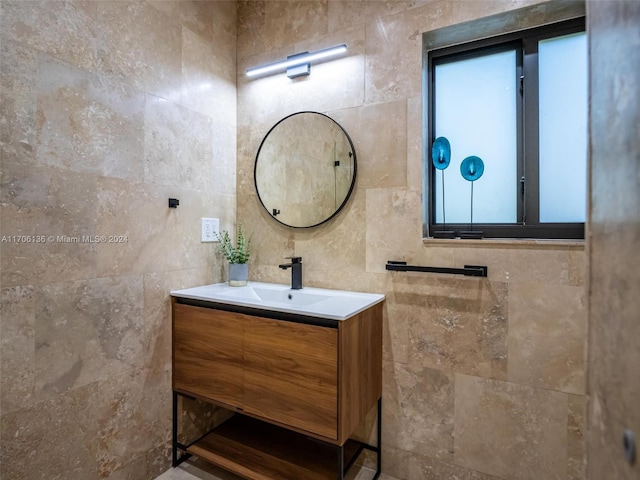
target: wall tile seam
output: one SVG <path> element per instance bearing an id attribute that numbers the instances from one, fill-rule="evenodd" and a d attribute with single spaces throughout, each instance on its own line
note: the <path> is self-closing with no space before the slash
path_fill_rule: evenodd
<path id="1" fill-rule="evenodd" d="M 142 90 L 135 85 L 135 82 L 131 82 L 126 79 L 120 79 L 113 77 L 98 69 L 88 69 L 81 66 L 75 65 L 61 58 L 54 55 L 50 52 L 37 49 L 30 45 L 10 40 L 9 43 L 17 44 L 26 50 L 35 53 L 37 57 L 44 57 L 67 68 L 92 77 L 113 87 L 117 90 L 121 90 L 125 88 L 135 94 L 141 95 L 145 96 L 143 108 L 143 131 L 146 129 L 146 116 L 144 113 L 144 108 L 146 107 L 147 97 L 153 97 L 162 100 L 205 118 L 216 121 L 213 123 L 221 123 L 226 126 L 237 127 L 237 112 L 235 122 L 229 121 L 224 118 L 206 114 L 191 108 L 184 104 L 181 91 L 179 101 L 162 97 L 156 93 L 152 93 Z M 38 65 L 40 62 L 37 58 L 35 69 L 32 78 L 34 82 L 38 74 Z M 236 92 L 236 106 L 237 104 L 237 81 L 234 85 Z M 183 82 L 183 78 L 184 74 L 181 67 L 181 85 Z M 83 172 L 80 170 L 72 170 L 74 171 Z M 37 150 L 36 146 L 33 150 Z"/>
<path id="2" fill-rule="evenodd" d="M 144 3 L 149 7 L 153 9 L 166 19 L 167 19 L 175 26 L 179 26 L 182 30 L 186 30 L 193 34 L 197 35 L 198 37 L 206 43 L 212 45 L 210 46 L 215 46 L 216 44 L 212 39 L 207 38 L 200 32 L 192 28 L 180 18 L 158 9 L 150 2 L 148 0 L 144 0 L 143 4 Z M 214 32 L 213 25 L 210 32 L 212 33 Z"/>
<path id="3" fill-rule="evenodd" d="M 519 387 L 524 387 L 533 390 L 537 392 L 550 392 L 555 394 L 559 394 L 565 396 L 568 403 L 569 397 L 582 398 L 586 398 L 586 394 L 579 394 L 572 392 L 567 392 L 555 389 L 530 385 L 528 384 L 515 382 L 511 380 L 505 379 L 506 380 L 487 377 L 480 377 L 476 375 L 469 374 L 461 372 L 453 372 L 454 376 L 460 375 L 470 377 L 481 380 L 489 380 L 495 382 L 499 382 L 507 385 Z"/>
<path id="4" fill-rule="evenodd" d="M 24 43 L 18 40 L 11 38 L 4 42 L 5 45 L 17 45 L 24 51 L 32 53 L 35 60 L 35 64 L 32 78 L 34 89 L 39 70 L 39 66 L 42 58 L 49 61 L 63 66 L 70 70 L 84 73 L 118 87 L 126 87 L 136 93 L 145 94 L 145 92 L 141 90 L 134 85 L 108 75 L 101 70 L 93 68 L 87 68 L 83 66 L 74 64 L 63 58 L 56 55 L 50 51 L 40 49 L 28 43 Z M 13 51 L 17 50 L 13 47 Z M 0 40 L 2 36 L 0 33 Z"/>
<path id="5" fill-rule="evenodd" d="M 390 13 L 386 15 L 380 15 L 373 13 L 373 14 L 364 10 L 364 14 L 363 18 L 359 19 L 356 24 L 352 25 L 352 28 L 357 28 L 359 27 L 364 28 L 367 24 L 383 18 L 407 11 L 413 8 L 418 8 L 423 5 L 418 4 L 418 5 L 399 11 L 401 12 Z M 327 18 L 329 22 L 327 35 L 329 36 L 345 28 L 331 29 L 331 23 L 332 11 L 333 11 L 339 14 L 343 11 L 343 7 L 337 2 L 333 2 L 329 1 Z"/>
<path id="6" fill-rule="evenodd" d="M 236 115 L 233 120 L 228 120 L 224 117 L 219 116 L 215 115 L 210 115 L 198 110 L 194 109 L 187 105 L 183 103 L 182 99 L 178 102 L 167 100 L 161 97 L 156 97 L 162 100 L 166 101 L 174 105 L 184 109 L 190 112 L 190 114 L 195 114 L 200 116 L 211 121 L 211 126 L 214 127 L 218 125 L 225 127 L 237 128 L 237 109 L 236 111 Z M 236 90 L 236 99 L 237 97 L 237 88 Z M 151 94 L 145 94 L 148 95 L 153 95 Z M 181 95 L 182 98 L 182 92 Z"/>
<path id="7" fill-rule="evenodd" d="M 58 282 L 43 282 L 45 283 L 29 282 L 28 284 L 22 283 L 15 283 L 15 284 L 8 280 L 2 280 L 3 285 L 2 290 L 28 285 L 36 289 L 51 285 L 62 284 L 67 282 L 82 281 L 92 280 L 97 277 L 88 277 L 86 278 L 79 278 L 75 280 L 65 280 Z"/>
<path id="8" fill-rule="evenodd" d="M 217 124 L 234 128 L 237 128 L 237 107 L 236 110 L 236 115 L 235 120 L 228 120 L 224 117 L 206 114 L 201 111 L 196 110 L 185 104 L 182 98 L 182 90 L 181 88 L 180 100 L 178 101 L 165 98 L 156 94 L 142 91 L 141 92 L 145 97 L 145 107 L 146 109 L 146 104 L 149 99 L 146 97 L 152 97 L 158 100 L 161 100 L 179 108 L 201 117 L 203 119 L 212 120 L 210 121 L 212 127 Z M 146 131 L 146 126 L 147 116 L 146 113 L 142 115 L 144 120 L 143 126 Z M 237 84 L 234 84 L 236 92 L 236 100 L 237 98 Z"/>
<path id="9" fill-rule="evenodd" d="M 184 272 L 197 271 L 201 268 L 193 267 L 182 268 L 167 270 L 157 270 L 144 272 L 128 273 L 109 275 L 99 275 L 58 281 L 54 282 L 36 283 L 35 282 L 14 284 L 3 281 L 3 284 L 0 288 L 0 292 L 17 288 L 31 288 L 35 294 L 47 287 L 51 287 L 60 286 L 65 284 L 78 283 L 85 283 L 97 280 L 114 279 L 121 279 L 131 277 L 142 277 L 143 282 L 148 277 L 153 275 L 162 274 L 161 275 Z M 213 270 L 224 266 L 224 262 L 216 262 L 215 257 L 214 258 Z M 34 305 L 37 300 L 33 299 Z M 143 288 L 142 295 L 145 293 Z"/>
<path id="10" fill-rule="evenodd" d="M 157 275 L 162 275 L 178 273 L 197 272 L 202 270 L 202 267 L 188 267 L 186 268 L 180 268 L 169 270 L 147 272 L 139 274 L 144 276 L 146 281 L 149 276 L 149 280 L 153 280 L 152 276 Z M 220 256 L 221 260 L 223 258 Z"/>
<path id="11" fill-rule="evenodd" d="M 81 170 L 64 165 L 51 164 L 38 162 L 39 161 L 26 160 L 15 163 L 20 167 L 31 169 L 45 169 L 61 175 L 70 173 L 76 175 L 81 176 L 95 184 L 96 188 L 96 195 L 100 191 L 99 184 L 101 180 L 117 180 L 135 185 L 145 185 L 154 186 L 157 184 L 148 183 L 128 177 L 104 175 L 98 172 L 86 170 Z M 24 208 L 24 206 L 10 201 L 8 202 L 2 202 L 1 206 L 13 206 L 17 208 Z M 38 205 L 29 204 L 25 207 L 32 208 L 39 208 Z M 168 187 L 175 187 L 168 185 Z M 96 204 L 97 206 L 97 197 Z"/>
<path id="12" fill-rule="evenodd" d="M 43 163 L 36 161 L 27 160 L 27 161 L 16 162 L 17 165 L 31 169 L 47 169 L 61 175 L 72 173 L 70 174 L 81 176 L 88 180 L 95 182 L 96 190 L 96 206 L 97 204 L 97 193 L 100 191 L 99 184 L 101 180 L 118 180 L 129 183 L 142 185 L 143 182 L 128 177 L 104 175 L 96 171 L 82 170 L 70 167 L 71 166 Z M 2 206 L 14 206 L 18 208 L 23 206 L 10 202 L 2 202 Z M 28 204 L 27 208 L 39 208 L 39 206 Z"/>
<path id="13" fill-rule="evenodd" d="M 61 57 L 54 54 L 54 52 L 38 48 L 27 41 L 23 41 L 8 34 L 4 34 L 2 29 L 0 29 L 0 45 L 6 46 L 7 45 L 17 45 L 22 50 L 34 53 L 36 58 L 39 56 L 46 56 L 52 59 L 56 62 L 61 63 L 77 70 L 81 70 L 96 75 L 102 71 L 92 68 L 90 69 L 80 65 L 73 64 Z M 109 79 L 113 77 L 106 77 Z"/>
<path id="14" fill-rule="evenodd" d="M 219 44 L 216 39 L 208 39 L 199 32 L 191 28 L 187 25 L 178 20 L 183 31 L 185 30 L 195 35 L 213 48 L 213 52 L 217 51 L 216 48 Z M 235 40 L 237 39 L 237 31 L 235 34 L 231 33 L 223 33 L 223 35 L 228 38 L 225 38 L 222 43 L 225 44 L 236 44 Z M 215 37 L 216 33 L 216 30 L 212 28 L 212 33 Z M 234 52 L 234 59 L 236 56 Z M 168 18 L 170 16 L 167 14 Z"/>
<path id="15" fill-rule="evenodd" d="M 202 189 L 191 188 L 188 184 L 177 184 L 159 183 L 143 180 L 134 180 L 136 179 L 100 175 L 96 175 L 97 181 L 97 192 L 111 191 L 111 188 L 103 188 L 99 185 L 101 180 L 122 182 L 127 184 L 132 187 L 146 188 L 155 189 L 172 190 L 172 192 L 166 192 L 169 196 L 182 194 L 187 192 L 190 194 L 199 195 L 206 198 L 208 196 L 220 196 L 232 198 L 237 197 L 236 193 L 220 191 L 219 192 Z M 184 210 L 189 206 L 185 204 L 181 204 L 175 209 L 177 214 L 181 209 Z M 70 169 L 64 169 L 62 170 L 75 171 Z M 58 166 L 52 166 L 53 169 Z M 96 174 L 87 174 L 91 176 Z"/>
<path id="16" fill-rule="evenodd" d="M 209 118 L 213 118 L 217 119 L 217 117 L 211 117 L 201 112 L 189 108 L 183 103 L 182 92 L 180 94 L 180 100 L 178 101 L 163 97 L 157 94 L 146 91 L 136 86 L 135 77 L 129 77 L 119 78 L 110 75 L 102 69 L 95 67 L 89 69 L 79 65 L 75 65 L 60 57 L 53 55 L 51 52 L 38 49 L 29 44 L 24 44 L 11 40 L 10 43 L 15 43 L 26 49 L 36 53 L 38 56 L 43 55 L 53 60 L 57 63 L 63 64 L 68 68 L 89 74 L 116 87 L 126 87 L 134 92 L 148 96 L 152 96 L 182 107 L 196 113 Z M 181 86 L 183 82 L 184 57 L 181 53 Z M 181 51 L 183 47 L 181 39 Z M 234 85 L 237 85 L 237 81 Z"/>
<path id="17" fill-rule="evenodd" d="M 586 395 L 586 388 L 584 393 L 576 393 L 575 391 L 571 391 L 560 390 L 556 388 L 543 387 L 535 385 L 528 383 L 522 383 L 511 380 L 507 378 L 507 380 L 498 380 L 515 385 L 531 388 L 537 391 L 541 391 L 554 392 L 569 396 L 575 397 L 579 397 L 584 398 Z"/>
<path id="18" fill-rule="evenodd" d="M 508 379 L 502 379 L 486 376 L 485 377 L 458 371 L 438 368 L 433 366 L 421 366 L 424 368 L 431 370 L 436 371 L 445 375 L 454 377 L 454 399 L 455 397 L 455 377 L 460 375 L 480 380 L 488 380 L 501 383 L 507 385 L 526 388 L 541 392 L 550 392 L 560 394 L 567 397 L 568 402 L 569 397 L 582 398 L 586 398 L 586 391 L 584 394 L 580 394 L 573 392 L 568 392 L 556 389 L 537 386 L 533 386 L 529 384 L 516 382 Z M 407 366 L 412 364 L 410 358 L 406 363 L 392 359 L 385 358 L 383 363 L 386 363 L 401 366 Z M 395 367 L 392 373 L 395 372 Z"/>
<path id="19" fill-rule="evenodd" d="M 182 106 L 181 99 L 179 104 L 173 100 L 167 99 L 156 94 L 151 93 L 137 87 L 135 81 L 135 77 L 124 77 L 124 78 L 113 76 L 103 70 L 97 65 L 90 68 L 74 64 L 50 51 L 39 49 L 30 44 L 15 40 L 11 38 L 5 43 L 19 45 L 23 50 L 35 53 L 36 63 L 33 79 L 34 83 L 38 73 L 38 65 L 40 62 L 39 58 L 44 57 L 49 59 L 54 63 L 58 63 L 67 68 L 95 78 L 121 90 L 125 88 L 137 94 L 148 96 L 153 96 L 174 104 Z M 2 39 L 3 35 L 0 35 L 0 39 Z"/>
<path id="20" fill-rule="evenodd" d="M 193 270 L 195 267 L 192 265 L 187 265 L 176 269 L 160 270 L 147 271 L 132 273 L 133 274 L 116 275 L 116 277 L 127 275 L 139 275 L 143 276 L 155 274 L 165 274 L 184 271 Z M 211 254 L 206 256 L 207 258 L 211 258 L 213 259 L 211 267 L 212 271 L 215 271 L 215 268 L 219 266 L 215 263 L 215 256 L 212 250 Z M 213 250 L 213 245 L 209 249 Z M 201 264 L 207 266 L 207 264 Z"/>
<path id="21" fill-rule="evenodd" d="M 20 166 L 38 169 L 49 169 L 56 170 L 61 174 L 68 172 L 74 173 L 86 177 L 94 177 L 96 190 L 95 197 L 91 199 L 95 201 L 96 207 L 100 207 L 99 202 L 99 195 L 103 192 L 112 191 L 112 188 L 104 188 L 101 184 L 102 181 L 115 182 L 121 182 L 127 184 L 131 187 L 146 188 L 157 190 L 166 190 L 171 189 L 174 193 L 168 192 L 167 195 L 178 195 L 185 192 L 194 193 L 205 198 L 209 195 L 220 197 L 228 197 L 232 200 L 238 196 L 234 193 L 230 192 L 209 192 L 208 190 L 194 189 L 182 184 L 171 184 L 147 182 L 128 178 L 101 175 L 91 172 L 84 172 L 69 168 L 57 165 L 48 165 L 25 163 Z M 11 202 L 2 202 L 2 207 L 14 207 L 18 209 L 27 208 L 45 208 L 32 204 L 18 204 Z M 98 228 L 100 221 L 100 212 L 98 212 L 93 225 L 94 229 Z M 167 205 L 164 201 L 161 205 Z M 183 206 L 188 205 L 180 205 L 178 209 Z"/>
<path id="22" fill-rule="evenodd" d="M 34 295 L 37 295 L 38 291 L 44 288 L 49 287 L 61 286 L 65 284 L 90 282 L 96 280 L 119 279 L 123 279 L 141 277 L 141 280 L 148 273 L 128 273 L 130 274 L 107 275 L 97 276 L 84 278 L 65 280 L 43 283 L 34 283 L 11 285 L 5 286 L 3 281 L 2 290 L 17 288 L 31 287 L 33 289 Z M 150 274 L 155 273 L 166 273 L 163 271 L 156 272 L 150 272 Z M 34 298 L 34 305 L 38 300 Z"/>

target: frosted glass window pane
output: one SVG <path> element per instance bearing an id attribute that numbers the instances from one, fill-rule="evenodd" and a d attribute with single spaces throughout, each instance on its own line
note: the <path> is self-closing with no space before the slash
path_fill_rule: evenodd
<path id="1" fill-rule="evenodd" d="M 539 63 L 540 161 L 540 222 L 584 222 L 586 217 L 587 155 L 587 47 L 586 33 L 578 33 L 539 42 Z"/>
<path id="2" fill-rule="evenodd" d="M 444 136 L 449 139 L 451 146 L 451 163 L 444 173 L 445 199 L 445 219 L 447 223 L 466 223 L 470 221 L 470 200 L 471 184 L 460 175 L 460 163 L 468 156 L 474 155 L 480 157 L 485 165 L 484 175 L 474 183 L 473 223 L 515 223 L 517 214 L 517 181 L 516 54 L 514 50 L 435 66 L 435 137 Z M 442 170 L 435 171 L 435 205 L 436 223 L 443 223 L 442 194 Z"/>

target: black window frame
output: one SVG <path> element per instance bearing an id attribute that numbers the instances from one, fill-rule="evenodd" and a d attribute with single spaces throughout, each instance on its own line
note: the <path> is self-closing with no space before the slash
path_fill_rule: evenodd
<path id="1" fill-rule="evenodd" d="M 540 40 L 586 31 L 584 16 L 556 23 L 431 50 L 426 52 L 425 75 L 426 139 L 423 151 L 426 172 L 424 186 L 428 196 L 425 207 L 427 211 L 427 236 L 433 237 L 446 228 L 442 223 L 435 223 L 435 168 L 431 161 L 431 146 L 435 138 L 434 100 L 435 86 L 435 65 L 511 49 L 516 46 L 516 92 L 520 93 L 517 98 L 517 176 L 514 180 L 514 188 L 518 188 L 517 209 L 517 224 L 491 224 L 473 223 L 474 230 L 482 230 L 484 238 L 525 238 L 548 239 L 584 239 L 585 223 L 539 223 L 539 181 L 538 72 L 537 51 Z M 457 236 L 463 231 L 469 230 L 469 223 L 447 223 L 446 230 L 454 230 Z"/>

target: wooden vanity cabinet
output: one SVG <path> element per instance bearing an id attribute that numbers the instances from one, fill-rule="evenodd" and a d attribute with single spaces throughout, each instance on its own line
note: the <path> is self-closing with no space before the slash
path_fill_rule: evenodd
<path id="1" fill-rule="evenodd" d="M 329 320 L 289 315 L 279 318 L 260 317 L 260 310 L 231 307 L 237 311 L 222 310 L 230 307 L 173 298 L 173 392 L 206 400 L 241 414 L 321 441 L 342 448 L 355 429 L 380 399 L 382 384 L 382 303 L 377 304 L 345 320 Z M 211 439 L 184 450 L 193 453 L 249 479 L 286 478 L 283 473 L 268 473 L 252 474 L 242 462 L 256 454 L 252 446 L 252 454 L 235 462 L 225 459 L 222 453 L 207 453 L 214 443 Z M 252 444 L 250 440 L 239 441 L 235 436 L 232 451 L 236 453 L 240 443 Z M 220 443 L 215 430 L 211 437 Z M 275 457 L 272 451 L 267 457 Z"/>
<path id="2" fill-rule="evenodd" d="M 244 318 L 242 314 L 220 311 L 213 315 L 210 309 L 173 303 L 173 390 L 215 400 L 220 403 L 231 406 L 242 406 L 244 385 L 243 378 L 243 368 Z"/>
<path id="3" fill-rule="evenodd" d="M 243 408 L 246 413 L 328 438 L 337 441 L 338 351 L 338 329 L 248 316 L 245 319 L 244 372 L 244 403 Z"/>

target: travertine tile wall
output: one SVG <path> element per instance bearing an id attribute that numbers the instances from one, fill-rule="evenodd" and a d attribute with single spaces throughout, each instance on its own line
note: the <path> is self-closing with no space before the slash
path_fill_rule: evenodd
<path id="1" fill-rule="evenodd" d="M 0 382 L 1 436 L 0 477 L 4 479 L 152 479 L 169 466 L 171 425 L 170 344 L 170 290 L 223 280 L 223 265 L 210 244 L 200 244 L 200 217 L 219 217 L 224 228 L 232 228 L 235 221 L 236 187 L 236 2 L 156 1 L 4 1 L 0 2 L 1 86 L 1 265 Z M 121 243 L 66 243 L 56 237 L 124 236 Z M 167 208 L 169 196 L 181 200 L 177 210 Z"/>
<path id="2" fill-rule="evenodd" d="M 421 219 L 421 34 L 426 31 L 536 3 L 528 0 L 488 1 L 475 0 L 395 1 L 265 1 L 239 1 L 238 20 L 238 108 L 237 221 L 259 237 L 251 265 L 251 279 L 287 283 L 290 275 L 276 267 L 283 257 L 295 254 L 303 257 L 305 285 L 382 292 L 387 295 L 385 322 L 383 412 L 384 471 L 401 479 L 548 480 L 582 478 L 582 416 L 585 387 L 584 346 L 586 334 L 584 296 L 584 250 L 582 246 L 537 243 L 423 242 Z M 261 208 L 253 186 L 253 163 L 261 139 L 278 119 L 302 109 L 327 113 L 344 126 L 354 142 L 358 157 L 358 181 L 351 201 L 333 221 L 312 230 L 294 230 L 279 225 Z M 311 76 L 292 81 L 282 74 L 250 80 L 243 75 L 244 69 L 306 50 L 311 51 L 342 43 L 348 44 L 348 56 L 313 66 Z M 490 277 L 485 280 L 412 273 L 386 273 L 383 265 L 392 258 L 417 264 L 461 267 L 465 264 L 487 264 Z M 522 23 L 544 22 L 544 3 Z"/>

